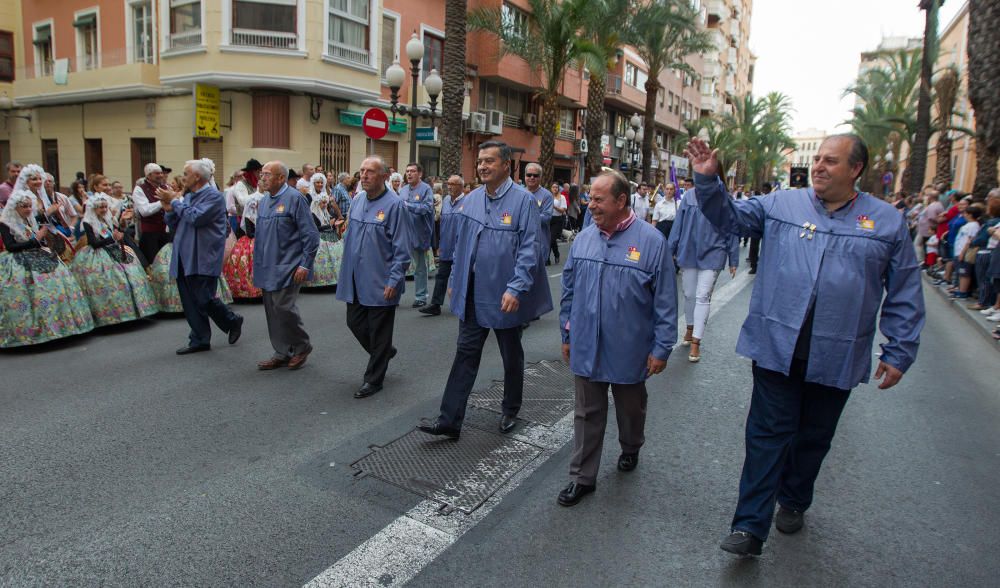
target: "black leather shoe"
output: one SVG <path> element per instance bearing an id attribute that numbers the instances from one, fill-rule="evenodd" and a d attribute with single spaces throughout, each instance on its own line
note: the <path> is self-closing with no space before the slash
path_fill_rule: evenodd
<path id="1" fill-rule="evenodd" d="M 184 355 L 194 353 L 202 352 L 210 350 L 210 345 L 200 345 L 196 346 L 188 346 L 177 349 L 176 352 L 177 355 Z"/>
<path id="2" fill-rule="evenodd" d="M 389 358 L 390 360 L 394 358 L 397 354 L 398 353 L 398 349 L 394 347 L 392 347 L 389 354 Z"/>
<path id="3" fill-rule="evenodd" d="M 595 491 L 597 485 L 585 485 L 574 481 L 569 483 L 559 494 L 557 500 L 560 505 L 565 506 L 572 506 L 576 504 L 586 495 Z"/>
<path id="4" fill-rule="evenodd" d="M 368 397 L 382 390 L 382 385 L 375 385 L 365 382 L 359 390 L 354 393 L 354 398 L 359 399 Z"/>
<path id="5" fill-rule="evenodd" d="M 502 415 L 499 421 L 499 429 L 501 433 L 507 433 L 513 430 L 516 425 L 516 419 L 514 416 Z"/>
<path id="6" fill-rule="evenodd" d="M 719 545 L 721 549 L 733 554 L 744 557 L 760 555 L 763 543 L 761 540 L 747 532 L 735 530 Z"/>
<path id="7" fill-rule="evenodd" d="M 747 272 L 752 275 L 757 273 L 757 269 L 756 266 L 754 266 Z"/>
<path id="8" fill-rule="evenodd" d="M 416 300 L 412 305 L 413 308 L 419 308 L 423 307 L 427 305 L 426 301 Z"/>
<path id="9" fill-rule="evenodd" d="M 242 328 L 244 321 L 244 317 L 238 315 L 237 318 L 230 330 L 228 334 L 228 342 L 231 346 L 236 343 L 240 337 L 242 333 Z"/>
<path id="10" fill-rule="evenodd" d="M 431 304 L 419 309 L 419 312 L 426 315 L 437 316 L 441 314 L 441 309 L 440 305 L 435 304 Z"/>
<path id="11" fill-rule="evenodd" d="M 793 534 L 801 530 L 804 525 L 804 513 L 793 509 L 789 509 L 784 507 L 779 504 L 777 513 L 775 519 L 775 526 L 777 530 L 785 534 Z"/>
<path id="12" fill-rule="evenodd" d="M 444 436 L 453 439 L 459 439 L 460 435 L 460 430 L 442 425 L 439 421 L 429 421 L 425 420 L 420 423 L 417 428 L 421 431 L 428 434 L 438 436 Z"/>
<path id="13" fill-rule="evenodd" d="M 625 472 L 633 471 L 637 467 L 638 461 L 638 453 L 630 454 L 622 453 L 619 458 L 617 465 L 618 470 Z"/>

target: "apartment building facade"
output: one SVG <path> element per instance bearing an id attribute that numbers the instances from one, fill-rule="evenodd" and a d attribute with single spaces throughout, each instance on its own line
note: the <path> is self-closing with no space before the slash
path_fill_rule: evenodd
<path id="1" fill-rule="evenodd" d="M 717 49 L 704 54 L 704 72 L 700 81 L 702 115 L 732 114 L 735 102 L 752 93 L 754 67 L 756 59 L 749 47 L 752 0 L 701 0 L 705 15 L 705 24 Z"/>

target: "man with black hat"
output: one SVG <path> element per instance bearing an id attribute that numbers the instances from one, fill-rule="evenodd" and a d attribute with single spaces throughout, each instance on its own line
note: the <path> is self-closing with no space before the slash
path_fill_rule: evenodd
<path id="1" fill-rule="evenodd" d="M 263 167 L 261 163 L 255 159 L 251 159 L 246 162 L 245 167 L 241 169 L 243 179 L 232 186 L 232 194 L 237 206 L 238 215 L 243 215 L 243 209 L 249 201 L 251 195 L 257 192 L 257 187 L 260 171 Z"/>

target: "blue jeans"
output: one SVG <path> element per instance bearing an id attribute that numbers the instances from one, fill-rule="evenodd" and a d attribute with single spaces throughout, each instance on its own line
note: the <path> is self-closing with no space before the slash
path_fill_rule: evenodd
<path id="1" fill-rule="evenodd" d="M 851 391 L 804 381 L 806 361 L 794 359 L 789 375 L 753 366 L 754 384 L 750 409 L 746 425 L 746 454 L 739 487 L 739 498 L 731 529 L 747 532 L 762 540 L 766 540 L 770 530 L 776 501 L 787 508 L 802 512 L 809 508 L 812 502 L 814 485 L 823 460 L 828 452 L 842 411 Z"/>
<path id="2" fill-rule="evenodd" d="M 426 302 L 428 295 L 427 281 L 428 277 L 427 250 L 414 249 L 410 252 L 415 264 L 414 269 L 415 300 L 419 301 Z"/>

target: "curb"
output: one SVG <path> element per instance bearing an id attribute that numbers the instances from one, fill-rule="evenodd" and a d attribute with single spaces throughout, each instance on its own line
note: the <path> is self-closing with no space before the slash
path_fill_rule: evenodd
<path id="1" fill-rule="evenodd" d="M 922 277 L 924 281 L 924 290 L 932 290 L 938 294 L 946 304 L 950 305 L 958 314 L 989 342 L 992 348 L 1000 352 L 1000 341 L 993 339 L 992 332 L 995 325 L 986 320 L 976 311 L 968 309 L 964 303 L 970 299 L 956 299 L 950 298 L 944 289 L 933 285 L 933 279 L 922 271 Z"/>

